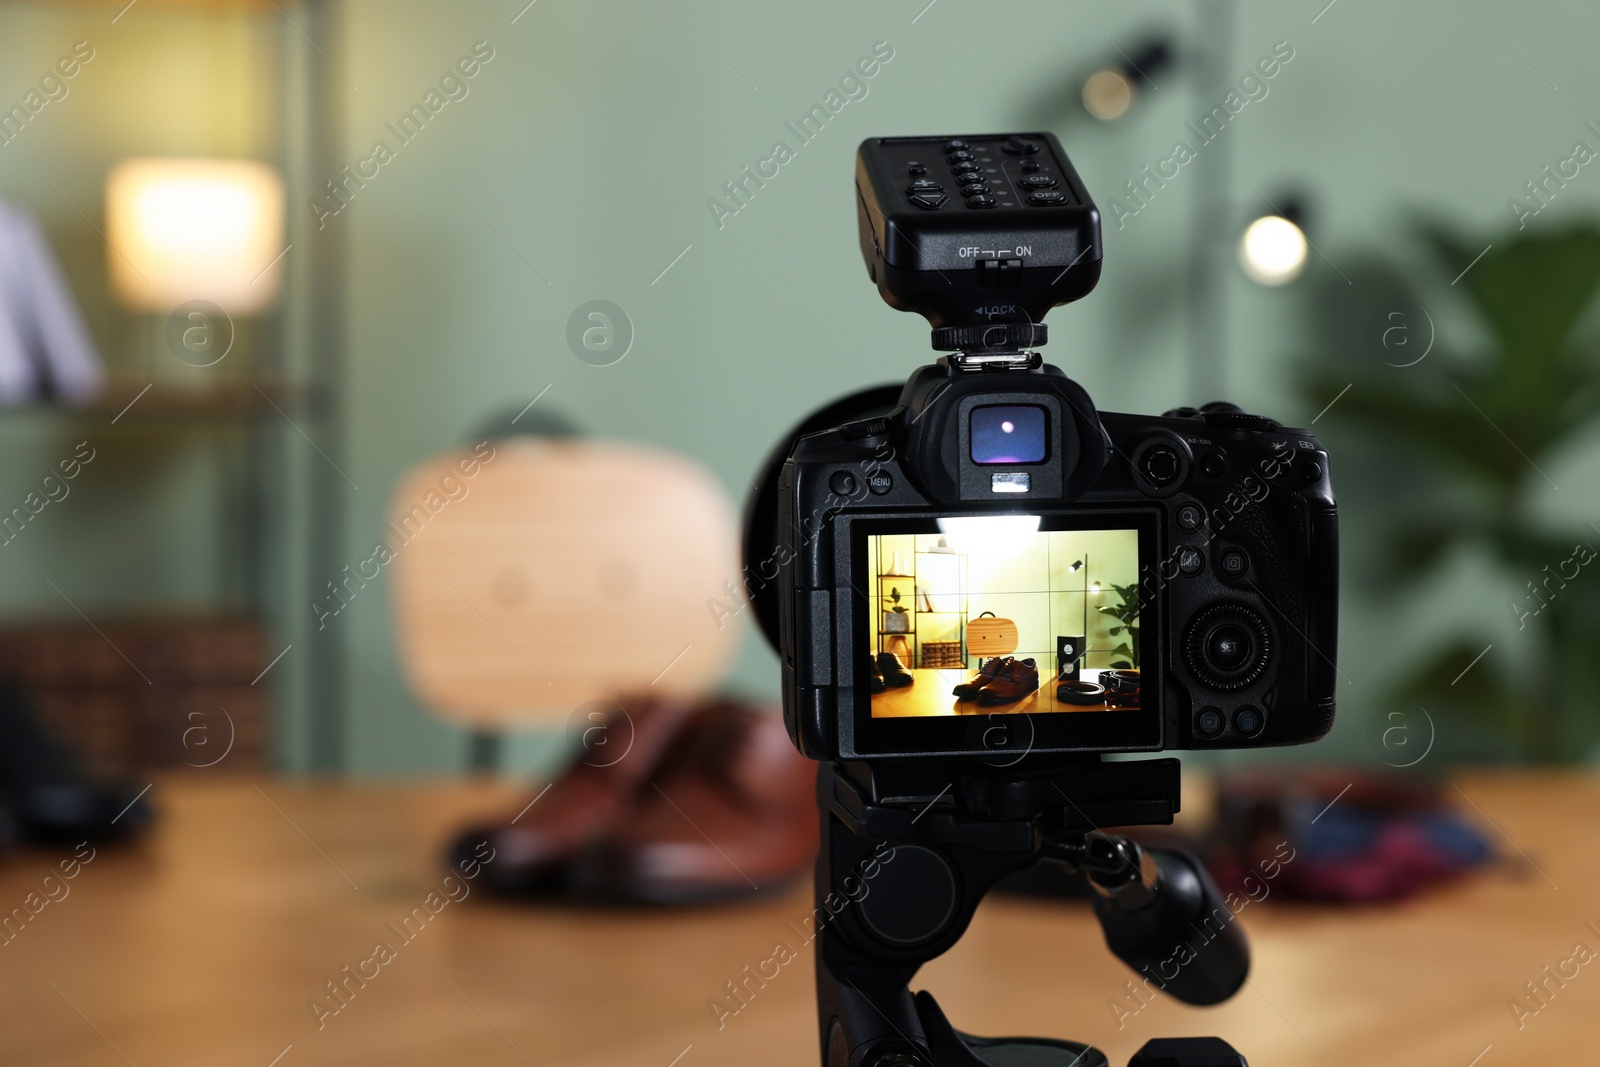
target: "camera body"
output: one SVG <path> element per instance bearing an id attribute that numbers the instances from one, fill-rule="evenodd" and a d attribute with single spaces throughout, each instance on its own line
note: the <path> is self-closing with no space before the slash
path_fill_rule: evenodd
<path id="1" fill-rule="evenodd" d="M 1051 306 L 1086 295 L 1100 275 L 1099 215 L 1057 141 L 1047 134 L 867 141 L 857 157 L 857 193 L 863 255 L 886 301 L 929 318 L 936 346 L 953 354 L 915 372 L 896 396 L 881 387 L 819 413 L 776 453 L 753 504 L 746 537 L 747 577 L 760 620 L 782 657 L 784 717 L 793 741 L 811 759 L 884 765 L 912 761 L 1030 768 L 1101 753 L 1298 744 L 1323 737 L 1334 720 L 1338 520 L 1326 451 L 1313 435 L 1221 403 L 1154 416 L 1099 412 L 1083 388 L 1026 348 L 1045 339 L 1039 320 Z M 948 194 L 957 181 L 984 188 L 956 206 Z"/>
<path id="2" fill-rule="evenodd" d="M 893 412 L 802 437 L 779 479 L 778 612 L 786 725 L 802 754 L 821 760 L 977 757 L 996 765 L 1025 750 L 1035 755 L 1296 744 L 1318 740 L 1333 724 L 1335 682 L 1337 522 L 1326 453 L 1313 436 L 1256 416 L 1220 411 L 1161 417 L 1096 412 L 1081 389 L 1053 367 L 1003 374 L 977 374 L 933 365 L 915 374 Z M 871 647 L 874 584 L 885 580 L 869 566 L 869 539 L 976 529 L 981 553 L 984 522 L 998 522 L 999 538 L 1024 538 L 1037 515 L 1037 537 L 1092 532 L 1122 535 L 1136 559 L 1142 692 L 1137 708 L 1081 706 L 1037 711 L 978 705 L 969 714 L 876 716 L 862 647 Z M 1052 448 L 1045 460 L 1031 464 L 981 464 L 971 459 L 971 414 L 987 406 L 1044 408 Z M 1058 599 L 1086 594 L 1029 588 L 994 595 L 995 603 Z M 992 490 L 1021 475 L 1030 482 L 1027 494 Z M 1080 637 L 1079 614 L 1068 605 L 1069 620 L 1058 627 Z M 983 602 L 968 588 L 968 613 Z M 958 589 L 931 591 L 929 597 L 963 595 Z M 1075 434 L 1090 447 L 1065 448 Z M 1021 517 L 1025 531 L 1005 528 Z"/>

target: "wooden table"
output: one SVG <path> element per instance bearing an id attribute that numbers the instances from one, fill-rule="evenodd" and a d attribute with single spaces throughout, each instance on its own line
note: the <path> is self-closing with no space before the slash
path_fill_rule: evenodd
<path id="1" fill-rule="evenodd" d="M 1138 705 L 1113 706 L 1104 701 L 1088 705 L 1068 703 L 1057 698 L 1057 675 L 1047 670 L 1041 674 L 1039 688 L 1014 701 L 997 705 L 986 705 L 975 699 L 958 699 L 952 692 L 954 685 L 971 681 L 976 672 L 967 668 L 912 668 L 907 671 L 914 680 L 909 686 L 888 688 L 870 697 L 873 717 L 988 716 L 994 714 L 1029 713 L 1067 714 L 1089 712 L 1122 711 L 1137 715 Z M 1080 673 L 1083 681 L 1098 682 L 1101 669 L 1085 669 Z"/>
<path id="2" fill-rule="evenodd" d="M 69 881 L 43 882 L 63 854 L 27 853 L 0 860 L 0 908 L 9 909 L 48 887 L 57 897 L 0 947 L 0 1062 L 11 1067 L 307 1067 L 311 1065 L 635 1065 L 645 1067 L 816 1063 L 809 953 L 787 966 L 719 1031 L 709 1004 L 744 967 L 768 959 L 810 907 L 805 888 L 745 906 L 671 911 L 620 911 L 497 903 L 479 892 L 442 908 L 407 945 L 390 928 L 441 886 L 437 857 L 450 829 L 475 814 L 513 810 L 522 793 L 491 785 L 334 786 L 198 777 L 157 784 L 160 830 L 140 847 L 101 850 Z M 1583 942 L 1600 952 L 1600 859 L 1600 781 L 1590 777 L 1469 775 L 1457 780 L 1514 863 L 1402 906 L 1354 910 L 1250 904 L 1242 914 L 1256 950 L 1251 984 L 1226 1006 L 1205 1011 L 1157 1001 L 1118 1025 L 1110 1005 L 1130 975 L 1104 951 L 1095 922 L 1080 907 L 997 898 L 985 904 L 964 941 L 920 976 L 961 1025 L 980 1033 L 1043 1033 L 1094 1041 L 1120 1066 L 1150 1036 L 1216 1032 L 1235 1042 L 1257 1067 L 1402 1065 L 1416 1067 L 1594 1064 L 1600 1056 L 1600 959 L 1583 967 L 1519 1028 L 1508 1004 Z M 382 940 L 396 946 L 393 958 L 320 1028 L 311 1004 Z"/>

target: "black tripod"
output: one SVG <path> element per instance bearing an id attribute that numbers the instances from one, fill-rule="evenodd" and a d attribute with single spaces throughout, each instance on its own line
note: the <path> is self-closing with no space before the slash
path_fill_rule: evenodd
<path id="1" fill-rule="evenodd" d="M 1094 906 L 1111 951 L 1166 992 L 1191 1004 L 1215 1004 L 1237 992 L 1248 972 L 1249 950 L 1241 930 L 1199 861 L 1185 853 L 1142 849 L 1128 838 L 1099 832 L 1099 826 L 1168 824 L 1180 806 L 1177 759 L 1120 763 L 1080 762 L 1037 770 L 845 763 L 824 764 L 818 779 L 823 843 L 816 870 L 818 1019 L 824 1067 L 1108 1067 L 1104 1053 L 1084 1043 L 1036 1038 L 981 1039 L 955 1030 L 931 995 L 907 988 L 920 965 L 946 951 L 962 936 L 983 896 L 1000 878 L 1047 858 L 1084 871 L 1096 893 Z M 1129 1067 L 1247 1067 L 1244 1058 L 1218 1038 L 1153 1039 L 1135 1055 Z"/>

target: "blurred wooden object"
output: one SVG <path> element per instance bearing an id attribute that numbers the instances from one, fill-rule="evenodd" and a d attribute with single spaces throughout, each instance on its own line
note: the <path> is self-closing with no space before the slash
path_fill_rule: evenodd
<path id="1" fill-rule="evenodd" d="M 101 849 L 69 884 L 70 896 L 44 906 L 0 952 L 0 1000 L 14 1024 L 0 1027 L 0 1062 L 10 1067 L 106 1067 L 111 1064 L 211 1067 L 218 1064 L 383 1064 L 387 1067 L 457 1063 L 583 1067 L 715 1067 L 764 1063 L 809 1067 L 817 1063 L 810 951 L 797 930 L 812 912 L 808 887 L 728 908 L 621 910 L 492 902 L 471 882 L 465 900 L 445 904 L 407 944 L 391 931 L 442 886 L 438 844 L 472 816 L 522 802 L 524 791 L 492 784 L 361 787 L 193 776 L 157 783 L 153 795 L 165 816 L 143 849 Z M 1222 1034 L 1261 1067 L 1466 1066 L 1492 1045 L 1477 1066 L 1592 1063 L 1600 974 L 1584 965 L 1520 1030 L 1507 1006 L 1584 943 L 1600 948 L 1586 923 L 1598 920 L 1600 782 L 1593 777 L 1477 774 L 1459 778 L 1461 810 L 1494 820 L 1496 844 L 1517 862 L 1400 906 L 1357 910 L 1251 903 L 1241 912 L 1254 944 L 1252 982 L 1225 1006 L 1196 1010 L 1157 998 L 1119 1020 L 1111 1005 L 1137 1006 L 1125 984 L 1135 977 L 1105 952 L 1099 928 L 1084 907 L 991 897 L 958 947 L 916 977 L 972 1032 L 1061 1034 L 1095 1042 L 1120 1066 L 1151 1036 Z M 0 864 L 0 907 L 19 906 L 61 856 L 40 852 Z M 748 969 L 769 974 L 721 1028 L 710 1008 Z M 327 982 L 346 990 L 344 1006 L 320 1028 L 311 1001 L 332 1001 Z M 397 956 L 377 970 L 362 965 L 382 939 Z M 799 957 L 781 967 L 771 963 L 776 942 L 791 946 Z"/>
<path id="2" fill-rule="evenodd" d="M 625 443 L 512 438 L 431 459 L 410 470 L 393 492 L 384 541 L 391 548 L 394 615 L 402 669 L 420 701 L 443 716 L 479 727 L 562 723 L 582 703 L 650 689 L 691 697 L 706 694 L 722 681 L 738 640 L 742 588 L 735 513 L 724 489 L 698 464 L 663 450 Z"/>
<path id="3" fill-rule="evenodd" d="M 269 759 L 269 693 L 267 683 L 254 684 L 270 662 L 265 637 L 258 623 L 241 617 L 108 621 L 96 628 L 86 624 L 55 624 L 0 628 L 0 674 L 23 683 L 52 730 L 92 764 L 126 776 L 188 766 L 235 771 L 260 771 Z"/>

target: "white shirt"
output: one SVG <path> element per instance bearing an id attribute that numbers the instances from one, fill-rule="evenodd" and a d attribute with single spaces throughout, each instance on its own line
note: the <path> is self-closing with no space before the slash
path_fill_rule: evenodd
<path id="1" fill-rule="evenodd" d="M 66 403 L 83 404 L 93 399 L 103 387 L 105 375 L 91 337 L 39 223 L 30 214 L 0 200 L 0 403 L 15 405 L 32 401 L 47 391 Z"/>

